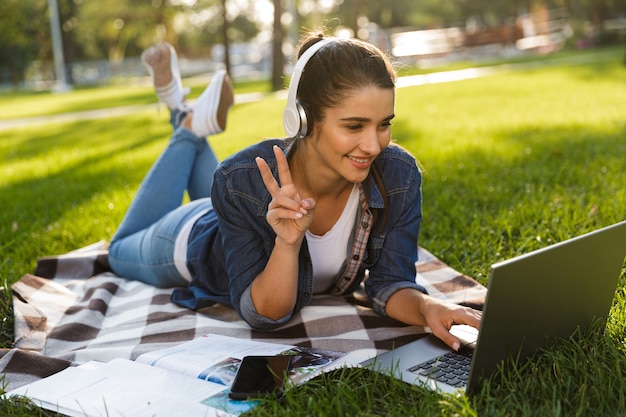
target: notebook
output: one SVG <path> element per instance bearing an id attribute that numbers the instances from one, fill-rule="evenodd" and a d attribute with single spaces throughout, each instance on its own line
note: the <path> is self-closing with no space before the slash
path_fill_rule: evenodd
<path id="1" fill-rule="evenodd" d="M 579 329 L 584 331 L 595 320 L 605 321 L 609 312 L 626 255 L 626 220 L 613 225 L 492 265 L 487 294 L 479 331 L 466 326 L 453 326 L 452 332 L 464 342 L 459 357 L 448 361 L 447 356 L 457 356 L 452 350 L 431 334 L 365 361 L 362 365 L 408 382 L 447 392 L 463 390 L 471 393 L 479 390 L 482 379 L 493 374 L 503 362 L 514 358 L 524 360 L 554 340 L 570 337 Z M 465 375 L 458 371 L 456 376 L 446 376 L 453 367 L 464 367 Z"/>

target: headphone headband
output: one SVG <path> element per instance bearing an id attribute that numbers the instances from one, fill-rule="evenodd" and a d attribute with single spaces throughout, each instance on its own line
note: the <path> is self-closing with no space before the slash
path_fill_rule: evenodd
<path id="1" fill-rule="evenodd" d="M 307 119 L 303 108 L 297 101 L 297 93 L 301 76 L 307 63 L 313 55 L 323 47 L 334 40 L 326 37 L 312 45 L 304 52 L 295 65 L 291 79 L 287 97 L 287 101 L 283 117 L 283 126 L 288 137 L 304 137 L 307 133 Z"/>

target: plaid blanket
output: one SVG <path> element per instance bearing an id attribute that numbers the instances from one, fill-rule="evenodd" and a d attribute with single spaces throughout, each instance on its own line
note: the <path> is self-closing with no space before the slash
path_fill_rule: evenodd
<path id="1" fill-rule="evenodd" d="M 91 360 L 108 361 L 114 358 L 134 359 L 142 353 L 187 341 L 208 333 L 214 333 L 233 337 L 346 352 L 364 352 L 367 357 L 407 343 L 428 330 L 417 326 L 409 326 L 376 314 L 370 307 L 362 291 L 343 297 L 319 295 L 285 326 L 269 333 L 251 329 L 231 308 L 217 305 L 196 312 L 176 306 L 170 300 L 171 290 L 155 288 L 139 282 L 126 280 L 111 273 L 108 268 L 106 242 L 100 242 L 67 254 L 39 259 L 34 275 L 27 274 L 12 286 L 15 317 L 15 341 L 13 349 L 4 351 L 0 361 L 0 372 L 4 374 L 9 390 L 52 374 L 68 366 L 81 364 Z M 455 303 L 481 308 L 487 290 L 478 282 L 452 269 L 421 247 L 416 267 L 416 280 L 434 296 Z"/>

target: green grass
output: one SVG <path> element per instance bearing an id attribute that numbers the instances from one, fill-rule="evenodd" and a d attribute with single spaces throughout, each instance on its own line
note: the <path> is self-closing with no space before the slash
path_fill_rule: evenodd
<path id="1" fill-rule="evenodd" d="M 399 90 L 393 131 L 395 140 L 417 156 L 424 170 L 424 219 L 419 242 L 450 265 L 485 283 L 492 263 L 626 219 L 626 179 L 624 159 L 626 152 L 626 73 L 620 49 L 584 53 L 590 63 L 573 65 L 577 54 L 567 55 L 571 61 L 551 62 L 543 67 L 452 83 L 411 87 Z M 166 143 L 169 132 L 166 113 L 154 108 L 106 120 L 86 120 L 4 130 L 0 139 L 0 280 L 10 284 L 32 270 L 38 256 L 65 252 L 101 239 L 110 239 L 144 174 Z M 549 349 L 542 355 L 489 382 L 477 396 L 442 396 L 363 370 L 336 370 L 289 392 L 282 403 L 270 402 L 254 410 L 252 415 L 403 415 L 516 416 L 625 415 L 626 407 L 626 277 L 622 274 L 607 326 Z M 268 96 L 260 102 L 241 104 L 232 109 L 227 132 L 210 139 L 220 158 L 262 138 L 282 135 L 281 119 L 283 103 Z M 55 111 L 72 110 L 96 101 L 99 105 L 129 103 L 142 95 L 131 88 L 125 97 L 107 97 L 108 89 L 62 95 L 68 106 L 60 104 Z M 20 98 L 28 109 L 19 111 L 15 101 L 0 100 L 0 114 L 13 113 L 15 117 L 39 112 L 49 112 L 58 95 L 39 94 Z M 0 403 L 0 415 L 33 415 L 18 406 Z M 11 319 L 4 319 L 3 333 L 10 336 Z M 0 306 L 9 318 L 9 303 Z M 154 101 L 146 92 L 146 102 Z"/>
<path id="2" fill-rule="evenodd" d="M 25 117 L 54 115 L 67 112 L 105 109 L 111 107 L 140 105 L 154 103 L 155 95 L 148 77 L 129 80 L 124 84 L 113 85 L 105 88 L 79 87 L 69 94 L 51 94 L 47 92 L 30 92 L 18 91 L 1 93 L 0 120 L 4 120 Z M 424 69 L 409 65 L 403 65 L 398 68 L 400 75 L 426 74 L 436 71 L 449 71 L 475 67 L 481 67 L 493 65 L 524 65 L 529 66 L 538 65 L 545 66 L 549 65 L 574 63 L 582 59 L 602 60 L 606 59 L 615 60 L 616 55 L 621 53 L 621 47 L 609 47 L 599 51 L 574 52 L 566 51 L 544 56 L 525 55 L 504 60 L 487 59 L 481 60 L 465 60 L 439 65 L 432 68 Z M 271 89 L 270 82 L 265 80 L 235 82 L 235 92 L 243 94 L 253 92 L 269 93 Z M 182 80 L 184 85 L 191 88 L 190 99 L 197 98 L 206 86 L 207 78 L 200 76 Z"/>
<path id="3" fill-rule="evenodd" d="M 105 109 L 111 107 L 125 106 L 154 103 L 155 97 L 154 92 L 146 81 L 144 85 L 126 86 L 118 86 L 103 88 L 83 88 L 67 93 L 50 94 L 49 92 L 10 92 L 2 94 L 2 114 L 0 120 L 5 120 L 24 117 L 45 116 L 77 111 Z"/>
<path id="4" fill-rule="evenodd" d="M 69 93 L 30 92 L 18 91 L 8 92 L 0 94 L 2 98 L 0 120 L 7 120 L 18 118 L 55 115 L 70 112 L 107 109 L 112 107 L 135 106 L 153 104 L 156 98 L 154 91 L 149 79 L 142 78 L 129 85 L 116 85 L 98 88 L 78 88 Z M 270 85 L 268 81 L 247 81 L 234 84 L 236 93 L 264 92 L 270 93 Z M 192 90 L 188 98 L 193 99 L 199 96 L 206 86 L 208 78 L 203 77 L 184 80 L 184 85 Z"/>

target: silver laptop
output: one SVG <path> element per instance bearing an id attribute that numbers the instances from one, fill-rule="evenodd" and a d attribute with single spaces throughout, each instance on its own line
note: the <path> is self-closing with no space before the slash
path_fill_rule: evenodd
<path id="1" fill-rule="evenodd" d="M 626 255 L 626 220 L 608 227 L 492 265 L 487 295 L 479 331 L 463 326 L 453 326 L 453 333 L 461 338 L 464 344 L 458 353 L 451 350 L 432 334 L 366 361 L 362 365 L 408 382 L 447 392 L 462 390 L 477 392 L 480 388 L 481 380 L 493 374 L 503 362 L 512 358 L 522 360 L 535 353 L 551 341 L 570 337 L 579 329 L 585 331 L 594 320 L 606 321 Z"/>

